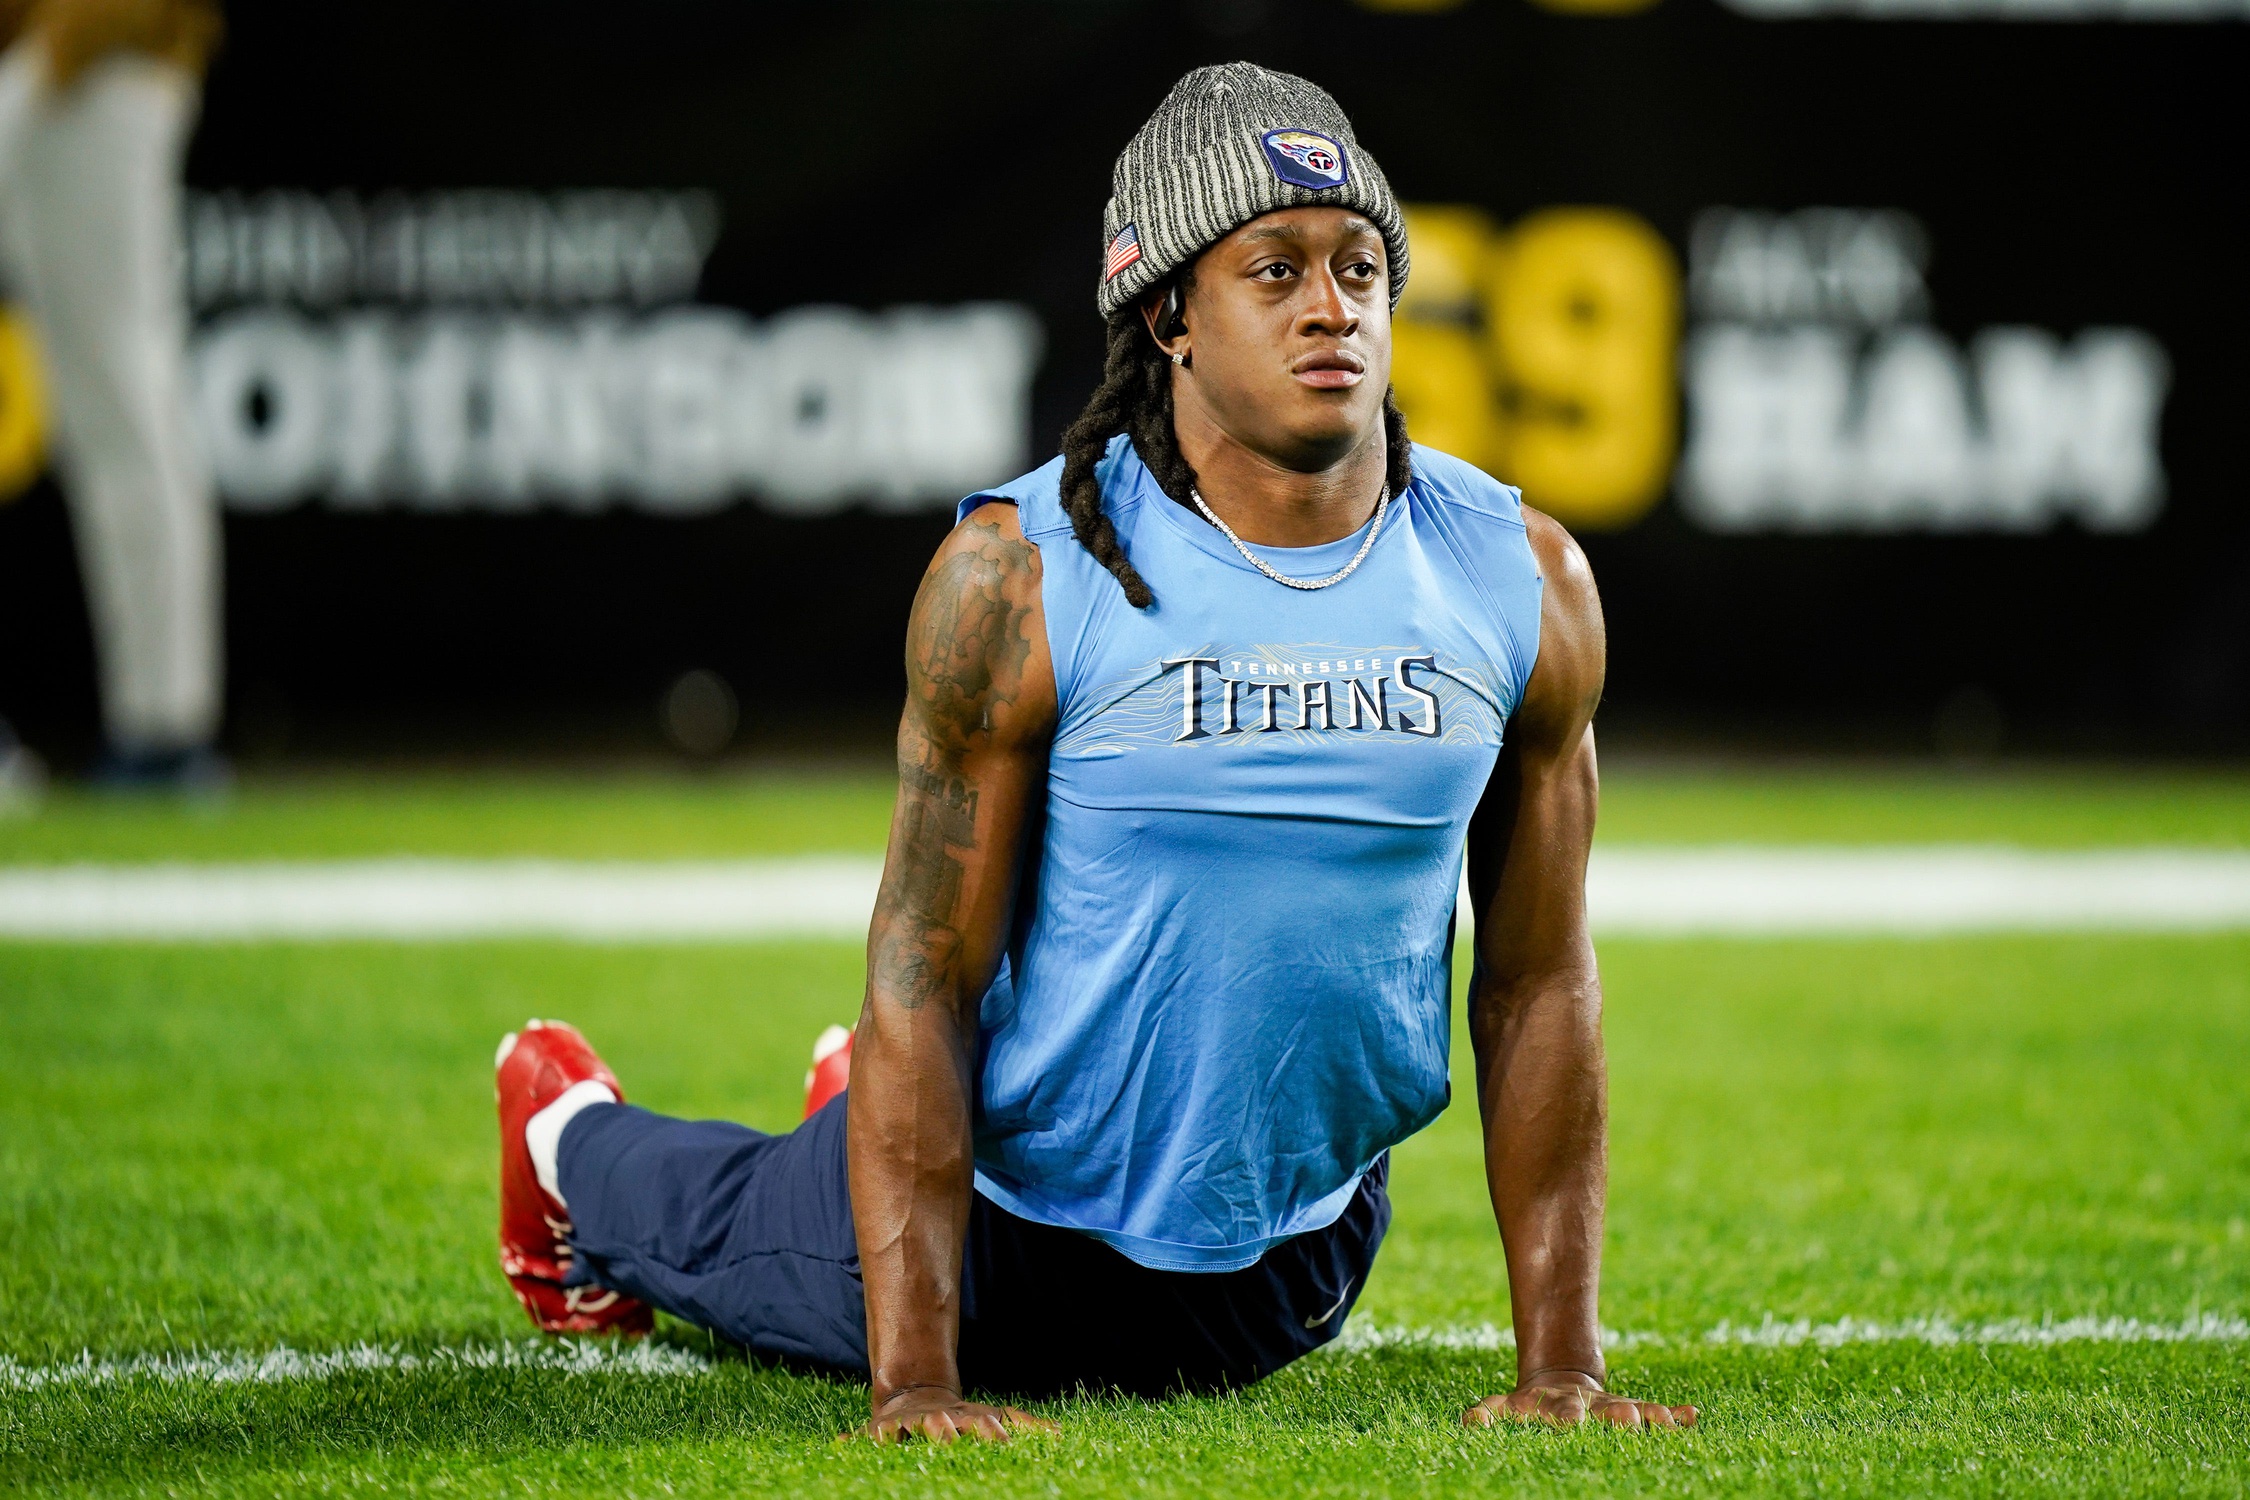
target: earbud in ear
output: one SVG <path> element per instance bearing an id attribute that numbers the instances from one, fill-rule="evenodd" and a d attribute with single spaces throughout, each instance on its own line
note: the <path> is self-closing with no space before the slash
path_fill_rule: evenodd
<path id="1" fill-rule="evenodd" d="M 1175 339 L 1185 334 L 1187 330 L 1184 313 L 1184 299 L 1180 285 L 1176 281 L 1167 291 L 1160 315 L 1158 337 L 1160 341 Z M 1181 352 L 1168 352 L 1173 365 L 1185 368 L 1189 357 Z"/>

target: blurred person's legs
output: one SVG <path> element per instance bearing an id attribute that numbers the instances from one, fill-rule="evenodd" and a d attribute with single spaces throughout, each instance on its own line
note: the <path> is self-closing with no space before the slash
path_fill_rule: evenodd
<path id="1" fill-rule="evenodd" d="M 190 426 L 185 365 L 185 321 L 176 250 L 180 166 L 200 90 L 185 68 L 129 52 L 99 61 L 65 91 L 46 90 L 38 48 L 18 43 L 0 63 L 0 218 L 15 280 L 42 334 L 53 389 L 59 466 L 73 519 L 98 654 L 109 769 L 121 780 L 178 781 L 209 777 L 220 708 L 220 532 L 215 494 Z"/>
<path id="2" fill-rule="evenodd" d="M 19 156 L 21 140 L 42 100 L 45 88 L 43 59 L 34 57 L 36 49 L 18 41 L 0 53 L 0 191 Z M 39 763 L 17 737 L 11 724 L 0 716 L 0 809 L 11 807 L 37 793 Z"/>
<path id="3" fill-rule="evenodd" d="M 44 103 L 49 87 L 46 59 L 39 43 L 18 38 L 0 50 L 0 183 L 4 183 L 20 155 L 22 141 Z"/>

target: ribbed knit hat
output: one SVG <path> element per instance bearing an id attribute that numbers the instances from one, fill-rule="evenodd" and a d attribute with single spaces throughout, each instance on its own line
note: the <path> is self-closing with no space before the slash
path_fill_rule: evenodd
<path id="1" fill-rule="evenodd" d="M 1307 80 L 1244 62 L 1198 68 L 1182 78 L 1117 159 L 1104 220 L 1105 259 L 1096 303 L 1107 320 L 1213 243 L 1254 218 L 1283 208 L 1312 205 L 1349 207 L 1363 213 L 1379 228 L 1389 250 L 1391 303 L 1395 306 L 1408 277 L 1409 259 L 1403 220 L 1386 178 L 1356 141 L 1350 122 L 1331 95 Z"/>

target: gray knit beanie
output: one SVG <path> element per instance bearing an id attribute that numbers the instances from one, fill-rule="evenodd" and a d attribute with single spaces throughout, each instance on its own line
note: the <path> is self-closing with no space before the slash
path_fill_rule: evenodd
<path id="1" fill-rule="evenodd" d="M 1105 261 L 1096 301 L 1105 320 L 1242 224 L 1277 209 L 1310 205 L 1348 207 L 1365 214 L 1379 229 L 1389 250 L 1391 303 L 1395 306 L 1408 277 L 1408 247 L 1400 210 L 1381 171 L 1358 144 L 1346 115 L 1325 91 L 1307 80 L 1245 62 L 1197 68 L 1181 79 L 1115 162 L 1112 193 L 1104 212 Z"/>

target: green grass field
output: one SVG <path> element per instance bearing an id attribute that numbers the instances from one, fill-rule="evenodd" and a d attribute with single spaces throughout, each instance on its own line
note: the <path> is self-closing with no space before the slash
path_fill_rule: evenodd
<path id="1" fill-rule="evenodd" d="M 0 1488 L 53 1493 L 725 1494 L 779 1491 L 970 1494 L 2244 1493 L 2250 1467 L 2250 933 L 2236 936 L 1604 943 L 1613 1088 L 1613 1187 L 1604 1310 L 1618 1387 L 1705 1409 L 1688 1434 L 1460 1430 L 1459 1407 L 1507 1383 L 1505 1284 L 1482 1188 L 1465 1068 L 1455 1109 L 1396 1154 L 1397 1222 L 1343 1347 L 1230 1398 L 1059 1403 L 1064 1435 L 996 1449 L 880 1451 L 831 1439 L 864 1414 L 864 1387 L 759 1368 L 675 1324 L 639 1362 L 566 1369 L 538 1350 L 493 1265 L 490 1056 L 497 1035 L 535 1013 L 577 1020 L 609 1054 L 637 1102 L 781 1129 L 791 1121 L 810 1036 L 856 1009 L 860 956 L 846 943 L 591 947 L 534 943 L 0 946 Z M 437 853 L 625 857 L 866 850 L 880 845 L 888 795 L 868 775 L 731 781 L 405 780 L 254 785 L 225 808 L 183 812 L 69 798 L 0 824 L 0 864 Z M 2250 781 L 2218 776 L 1940 778 L 1807 772 L 1757 777 L 1711 773 L 1613 777 L 1604 837 L 1644 841 L 2250 844 Z M 178 1360 L 369 1347 L 362 1368 L 264 1380 L 181 1378 Z M 2197 1339 L 2118 1338 L 2129 1319 Z"/>
<path id="2" fill-rule="evenodd" d="M 883 768 L 859 760 L 839 769 L 787 769 L 746 776 L 333 775 L 252 782 L 223 803 L 170 805 L 63 792 L 32 816 L 0 812 L 0 865 L 163 860 L 311 859 L 393 855 L 690 858 L 881 850 L 891 806 L 892 783 Z M 2045 849 L 2140 844 L 2250 848 L 2250 773 L 2212 771 L 1944 773 L 1925 770 L 1773 768 L 1756 771 L 1634 768 L 1605 773 L 1600 837 L 1626 843 L 1998 843 Z"/>

